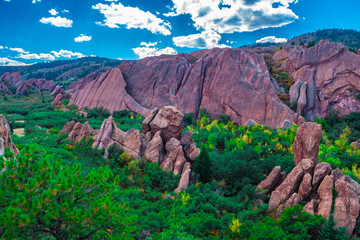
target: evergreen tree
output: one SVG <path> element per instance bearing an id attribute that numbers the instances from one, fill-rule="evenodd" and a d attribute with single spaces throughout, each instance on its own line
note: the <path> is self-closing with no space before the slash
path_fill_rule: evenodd
<path id="1" fill-rule="evenodd" d="M 325 222 L 321 229 L 321 230 L 319 233 L 319 240 L 344 240 L 348 239 L 348 237 L 345 232 L 345 229 L 343 228 L 336 228 L 335 226 L 335 222 L 332 214 L 331 213 L 329 220 L 330 221 Z"/>
<path id="2" fill-rule="evenodd" d="M 204 183 L 211 182 L 212 178 L 212 162 L 205 146 L 203 146 L 202 145 L 201 152 L 195 163 L 194 170 L 195 172 L 200 174 L 200 181 Z"/>

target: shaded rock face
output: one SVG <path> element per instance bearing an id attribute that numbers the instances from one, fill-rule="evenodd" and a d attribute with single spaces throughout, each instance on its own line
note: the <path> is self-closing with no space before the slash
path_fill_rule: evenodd
<path id="1" fill-rule="evenodd" d="M 296 135 L 294 143 L 294 161 L 295 165 L 299 164 L 301 160 L 307 158 L 312 160 L 315 164 L 318 162 L 318 158 L 319 146 L 322 133 L 322 129 L 320 124 L 312 123 L 313 122 L 302 123 L 298 129 Z"/>
<path id="2" fill-rule="evenodd" d="M 12 143 L 11 135 L 11 131 L 8 122 L 4 116 L 5 115 L 0 114 L 0 155 L 4 155 L 5 153 L 5 148 L 9 148 L 11 152 L 12 152 L 18 155 L 19 151 L 16 146 Z"/>
<path id="3" fill-rule="evenodd" d="M 292 119 L 293 111 L 283 104 L 277 96 L 278 85 L 273 82 L 264 62 L 263 57 L 250 50 L 244 49 L 213 49 L 184 54 L 152 57 L 130 62 L 125 60 L 120 66 L 105 73 L 98 79 L 90 83 L 78 92 L 73 94 L 70 103 L 83 107 L 103 106 L 111 112 L 118 110 L 128 109 L 146 117 L 149 109 L 166 106 L 174 106 L 184 113 L 193 112 L 196 116 L 201 108 L 207 108 L 214 119 L 221 114 L 228 114 L 234 122 L 241 125 L 252 119 L 258 123 L 272 127 L 280 127 L 285 120 Z"/>
<path id="4" fill-rule="evenodd" d="M 316 118 L 327 117 L 330 113 L 332 109 L 338 110 L 341 116 L 347 115 L 352 112 L 360 112 L 360 102 L 355 99 L 356 93 L 360 91 L 360 70 L 358 66 L 360 65 L 360 56 L 350 51 L 343 45 L 339 43 L 331 43 L 327 41 L 321 41 L 316 46 L 309 48 L 305 48 L 298 46 L 289 46 L 285 47 L 274 55 L 273 60 L 278 61 L 285 58 L 286 60 L 282 63 L 282 67 L 286 69 L 288 75 L 293 77 L 295 84 L 291 87 L 290 94 L 290 101 L 297 103 L 297 113 L 312 121 Z"/>
<path id="5" fill-rule="evenodd" d="M 261 189 L 262 190 L 267 190 L 270 192 L 271 192 L 278 186 L 280 181 L 282 180 L 281 168 L 282 167 L 278 166 L 274 168 L 265 180 L 260 183 L 257 187 Z"/>
<path id="6" fill-rule="evenodd" d="M 333 196 L 332 191 L 334 184 L 334 177 L 330 175 L 327 175 L 323 180 L 318 189 L 319 200 L 319 204 L 317 210 L 317 214 L 321 215 L 328 220 L 330 216 L 331 212 L 332 200 Z"/>

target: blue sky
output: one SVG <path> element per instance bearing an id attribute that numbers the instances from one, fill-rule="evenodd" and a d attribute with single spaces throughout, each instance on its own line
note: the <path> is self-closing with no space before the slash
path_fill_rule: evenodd
<path id="1" fill-rule="evenodd" d="M 67 59 L 93 55 L 117 59 L 136 59 L 154 55 L 167 54 L 172 54 L 216 47 L 230 47 L 234 48 L 247 44 L 251 44 L 264 38 L 273 41 L 284 41 L 302 33 L 310 32 L 325 28 L 342 28 L 360 30 L 360 0 L 175 0 L 0 0 L 0 65 L 17 65 L 61 59 Z"/>

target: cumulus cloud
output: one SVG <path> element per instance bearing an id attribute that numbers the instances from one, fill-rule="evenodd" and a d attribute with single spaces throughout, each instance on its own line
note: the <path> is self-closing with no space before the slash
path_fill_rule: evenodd
<path id="1" fill-rule="evenodd" d="M 33 5 L 34 4 L 38 2 L 41 2 L 41 0 L 32 0 Z"/>
<path id="2" fill-rule="evenodd" d="M 0 46 L 0 50 L 3 49 L 5 48 L 2 46 Z"/>
<path id="3" fill-rule="evenodd" d="M 61 16 L 56 16 L 58 17 L 52 17 L 44 18 L 44 17 L 39 20 L 41 23 L 46 24 L 50 24 L 57 27 L 63 27 L 68 28 L 72 27 L 72 25 L 73 21 L 69 19 L 60 17 Z"/>
<path id="4" fill-rule="evenodd" d="M 77 37 L 73 40 L 76 42 L 78 42 L 91 41 L 92 37 L 93 36 L 87 36 L 83 34 L 79 34 L 81 35 Z"/>
<path id="5" fill-rule="evenodd" d="M 66 50 L 61 49 L 59 52 L 55 51 L 51 51 L 52 54 L 57 58 L 63 57 L 66 58 L 79 57 L 77 58 L 85 57 L 85 55 L 82 55 L 84 54 L 78 52 L 74 52 Z"/>
<path id="6" fill-rule="evenodd" d="M 287 39 L 285 38 L 278 38 L 274 36 L 269 36 L 262 38 L 256 41 L 256 43 L 283 43 L 287 42 Z"/>
<path id="7" fill-rule="evenodd" d="M 14 51 L 20 53 L 28 53 L 30 52 L 23 50 L 25 49 L 19 48 L 9 48 L 9 50 Z"/>
<path id="8" fill-rule="evenodd" d="M 210 1 L 188 0 L 172 0 L 173 4 L 173 11 L 165 15 L 168 16 L 175 16 L 181 14 L 189 14 L 194 23 L 194 26 L 198 29 L 212 30 L 222 34 L 223 33 L 229 33 L 250 31 L 254 31 L 258 29 L 283 26 L 295 21 L 299 17 L 288 7 L 292 3 L 297 3 L 298 0 L 214 0 Z"/>
<path id="9" fill-rule="evenodd" d="M 142 42 L 140 45 L 145 47 L 132 48 L 134 49 L 132 49 L 137 56 L 138 54 L 139 59 L 148 57 L 153 56 L 159 56 L 164 54 L 169 55 L 177 54 L 177 51 L 174 49 L 170 47 L 168 47 L 161 49 L 154 47 L 157 45 L 157 41 L 156 43 L 148 43 Z"/>
<path id="10" fill-rule="evenodd" d="M 52 54 L 46 53 L 42 53 L 38 54 L 34 53 L 28 53 L 24 54 L 21 54 L 17 57 L 20 58 L 29 60 L 38 59 L 36 60 L 41 60 L 54 61 L 55 59 L 55 58 Z"/>
<path id="11" fill-rule="evenodd" d="M 22 66 L 26 65 L 25 63 L 14 60 L 4 57 L 0 57 L 0 66 Z"/>
<path id="12" fill-rule="evenodd" d="M 51 9 L 50 11 L 49 9 L 49 13 L 53 16 L 55 16 L 59 13 L 54 9 Z"/>
<path id="13" fill-rule="evenodd" d="M 221 35 L 215 32 L 210 30 L 197 34 L 191 34 L 193 35 L 174 37 L 173 40 L 174 44 L 179 47 L 197 48 L 202 49 L 208 49 L 217 47 L 222 48 L 230 47 L 224 44 L 218 44 L 221 39 Z"/>
<path id="14" fill-rule="evenodd" d="M 91 7 L 99 11 L 104 15 L 105 19 L 103 22 L 100 22 L 97 24 L 111 28 L 119 28 L 119 26 L 124 25 L 128 29 L 136 28 L 139 29 L 146 29 L 154 33 L 165 35 L 170 35 L 171 26 L 169 22 L 164 21 L 148 11 L 147 12 L 143 11 L 136 7 L 126 7 L 119 3 L 118 4 L 112 3 L 110 5 L 99 3 Z"/>

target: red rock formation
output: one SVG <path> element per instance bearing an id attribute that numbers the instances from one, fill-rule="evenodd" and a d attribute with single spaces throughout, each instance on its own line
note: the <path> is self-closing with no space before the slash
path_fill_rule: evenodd
<path id="1" fill-rule="evenodd" d="M 360 112 L 360 102 L 355 99 L 355 95 L 360 91 L 360 56 L 351 52 L 343 45 L 339 43 L 331 43 L 327 41 L 321 41 L 316 46 L 309 48 L 305 48 L 298 46 L 286 46 L 272 57 L 276 61 L 286 59 L 282 64 L 288 74 L 293 77 L 295 84 L 291 87 L 290 94 L 290 102 L 297 102 L 298 108 L 298 113 L 306 117 L 307 119 L 312 120 L 317 117 L 327 117 L 332 110 L 338 110 L 341 116 L 347 115 L 352 112 Z"/>
<path id="2" fill-rule="evenodd" d="M 74 104 L 80 107 L 87 107 L 91 108 L 103 106 L 111 112 L 127 109 L 145 116 L 147 115 L 148 109 L 143 107 L 139 104 L 128 94 L 126 90 L 127 84 L 125 81 L 121 72 L 118 68 L 113 69 L 109 69 L 106 73 L 102 74 L 100 78 L 87 84 L 83 89 L 73 94 L 70 101 L 70 104 Z"/>
<path id="3" fill-rule="evenodd" d="M 317 214 L 321 215 L 328 220 L 329 220 L 329 216 L 330 218 L 333 196 L 332 191 L 334 184 L 334 177 L 330 175 L 327 175 L 324 179 L 320 185 L 318 189 L 319 201 L 318 209 L 317 210 Z"/>
<path id="4" fill-rule="evenodd" d="M 27 85 L 31 86 L 35 85 L 38 89 L 43 90 L 53 91 L 56 87 L 56 85 L 51 81 L 49 81 L 45 79 L 37 79 L 33 78 L 26 81 L 26 83 Z"/>
<path id="5" fill-rule="evenodd" d="M 12 152 L 18 155 L 19 151 L 16 146 L 12 143 L 11 134 L 11 130 L 7 121 L 4 115 L 0 114 L 0 155 L 4 155 L 5 153 L 5 148 L 9 148 L 11 152 Z"/>
<path id="6" fill-rule="evenodd" d="M 320 124 L 312 123 L 313 122 L 308 122 L 302 124 L 298 129 L 296 135 L 294 143 L 294 162 L 296 166 L 300 161 L 306 158 L 311 159 L 317 165 L 318 159 L 319 146 L 322 133 L 322 128 Z"/>
<path id="7" fill-rule="evenodd" d="M 264 181 L 261 182 L 257 187 L 261 189 L 262 190 L 266 190 L 271 193 L 275 188 L 279 185 L 282 178 L 281 172 L 281 168 L 282 167 L 278 166 L 274 168 Z"/>
<path id="8" fill-rule="evenodd" d="M 184 113 L 192 112 L 198 114 L 200 108 L 207 108 L 214 119 L 220 114 L 228 114 L 234 122 L 243 125 L 250 119 L 262 124 L 272 127 L 281 126 L 286 119 L 292 122 L 293 112 L 281 102 L 276 93 L 279 88 L 269 74 L 262 56 L 250 50 L 244 49 L 213 49 L 184 54 L 168 56 L 151 57 L 132 62 L 123 62 L 118 69 L 110 70 L 78 92 L 73 95 L 70 103 L 83 107 L 103 106 L 111 111 L 127 109 L 146 116 L 147 110 L 168 105 L 175 106 Z"/>

